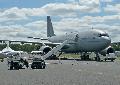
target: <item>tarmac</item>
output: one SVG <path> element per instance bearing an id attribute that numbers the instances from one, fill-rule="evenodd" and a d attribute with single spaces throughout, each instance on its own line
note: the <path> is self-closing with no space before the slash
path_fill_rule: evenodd
<path id="1" fill-rule="evenodd" d="M 120 61 L 110 62 L 104 62 L 88 61 L 84 61 L 66 60 L 61 60 L 63 61 L 55 60 L 46 60 L 47 66 L 45 69 L 34 69 L 34 70 L 30 68 L 26 69 L 28 68 L 17 70 L 8 70 L 8 68 L 6 62 L 7 61 L 1 62 L 0 63 L 0 85 L 120 85 Z"/>

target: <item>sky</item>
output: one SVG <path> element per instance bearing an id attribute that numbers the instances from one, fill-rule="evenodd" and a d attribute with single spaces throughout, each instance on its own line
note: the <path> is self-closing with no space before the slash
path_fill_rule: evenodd
<path id="1" fill-rule="evenodd" d="M 52 21 L 54 29 L 56 35 L 61 35 L 67 33 L 65 32 L 80 31 L 89 30 L 92 28 L 101 30 L 105 31 L 109 34 L 112 39 L 112 42 L 116 42 L 120 41 L 120 0 L 0 0 L 0 39 L 16 39 L 23 40 L 27 39 L 28 36 L 37 37 L 46 38 L 46 30 L 47 26 L 46 21 L 46 16 L 51 16 Z"/>

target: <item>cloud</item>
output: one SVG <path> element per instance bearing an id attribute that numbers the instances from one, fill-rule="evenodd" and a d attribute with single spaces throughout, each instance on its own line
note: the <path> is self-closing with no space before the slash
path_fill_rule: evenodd
<path id="1" fill-rule="evenodd" d="M 50 15 L 65 16 L 76 16 L 81 13 L 81 14 L 90 13 L 97 13 L 101 11 L 99 9 L 98 6 L 94 5 L 93 6 L 85 5 L 80 5 L 76 3 L 66 3 L 68 4 L 62 3 L 50 3 L 52 4 L 48 4 L 42 7 L 46 12 L 47 13 Z"/>
<path id="2" fill-rule="evenodd" d="M 0 12 L 0 35 L 6 37 L 20 38 L 24 38 L 30 35 L 30 36 L 37 37 L 46 37 L 46 27 L 47 29 L 46 22 L 46 16 L 49 15 L 56 18 L 52 19 L 52 20 L 55 31 L 56 34 L 59 35 L 67 33 L 65 32 L 80 31 L 87 30 L 91 29 L 91 27 L 98 29 L 104 30 L 108 32 L 114 40 L 119 40 L 119 35 L 120 29 L 119 21 L 120 23 L 120 4 L 117 4 L 113 5 L 107 4 L 107 6 L 103 7 L 106 14 L 102 13 L 100 8 L 99 5 L 101 1 L 97 0 L 80 0 L 79 3 L 74 0 L 68 0 L 71 2 L 69 3 L 50 3 L 43 6 L 39 8 L 22 8 L 14 7 L 7 9 L 1 9 Z M 110 0 L 105 0 L 105 2 L 113 2 Z M 28 21 L 24 23 L 22 22 L 26 20 Z M 39 17 L 41 19 L 38 21 Z M 110 13 L 109 15 L 106 13 Z M 42 20 L 41 18 L 42 16 Z M 43 19 L 44 17 L 45 19 Z M 101 15 L 103 16 L 100 16 Z M 20 22 L 17 22 L 18 21 Z"/>
<path id="3" fill-rule="evenodd" d="M 12 7 L 12 8 L 1 10 L 0 11 L 0 22 L 11 21 L 21 20 L 25 20 L 28 19 L 29 16 L 41 16 L 46 15 L 45 10 L 44 10 L 41 8 L 24 8 Z"/>
<path id="4" fill-rule="evenodd" d="M 90 6 L 94 5 L 92 6 L 97 5 L 98 6 L 100 2 L 98 1 L 100 0 L 79 0 L 79 3 L 83 5 L 92 5 Z"/>
<path id="5" fill-rule="evenodd" d="M 3 21 L 11 21 L 16 20 L 27 19 L 27 18 L 24 12 L 20 12 L 22 11 L 20 10 L 16 7 L 12 7 L 14 8 L 6 9 L 3 11 L 4 10 L 0 11 L 0 22 Z"/>
<path id="6" fill-rule="evenodd" d="M 112 13 L 119 13 L 120 15 L 120 4 L 117 4 L 113 5 L 108 5 L 104 8 L 105 12 Z"/>
<path id="7" fill-rule="evenodd" d="M 117 21 L 117 23 L 115 23 L 111 24 L 113 25 L 109 24 L 106 24 L 107 21 L 112 21 L 117 19 L 115 15 L 113 16 L 104 16 L 102 17 L 98 16 L 94 17 L 90 16 L 85 16 L 81 18 L 63 18 L 58 21 L 54 21 L 52 20 L 53 25 L 56 35 L 60 35 L 71 32 L 78 31 L 88 30 L 91 29 L 92 26 L 94 29 L 98 29 L 103 30 L 109 33 L 112 38 L 112 41 L 115 41 L 116 37 L 118 38 L 117 41 L 118 40 L 120 39 L 118 37 L 120 32 L 120 26 Z M 42 20 L 38 21 L 35 21 L 28 23 L 24 25 L 16 25 L 4 26 L 0 26 L 0 29 L 1 35 L 5 37 L 5 36 L 8 37 L 8 36 L 14 38 L 25 38 L 29 36 L 36 37 L 46 37 L 46 21 Z"/>
<path id="8" fill-rule="evenodd" d="M 29 19 L 29 16 L 45 16 L 49 15 L 56 16 L 63 16 L 61 17 L 68 16 L 76 16 L 80 14 L 91 13 L 96 13 L 100 12 L 99 7 L 95 4 L 97 4 L 95 1 L 93 5 L 89 5 L 83 4 L 85 5 L 81 5 L 74 3 L 50 3 L 43 6 L 39 8 L 23 8 L 13 7 L 8 9 L 0 10 L 0 22 L 10 21 L 23 20 Z M 93 2 L 90 3 L 89 1 L 89 4 L 92 4 Z M 83 2 L 81 1 L 81 3 L 85 3 Z"/>
<path id="9" fill-rule="evenodd" d="M 100 0 L 100 2 L 112 2 L 114 0 Z"/>
<path id="10" fill-rule="evenodd" d="M 112 24 L 112 25 L 119 21 L 120 21 L 120 16 L 118 15 L 110 15 L 106 16 L 94 16 L 96 17 L 89 16 L 85 16 L 81 19 L 84 21 L 88 23 L 92 23 L 90 24 L 94 23 L 92 24 L 97 23 L 106 23 L 106 24 L 111 22 Z"/>

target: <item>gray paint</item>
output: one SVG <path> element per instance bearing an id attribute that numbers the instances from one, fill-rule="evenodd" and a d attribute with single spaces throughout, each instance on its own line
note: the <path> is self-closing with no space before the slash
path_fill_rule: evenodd
<path id="1" fill-rule="evenodd" d="M 107 33 L 100 30 L 92 29 L 88 31 L 81 32 L 77 32 L 67 33 L 64 35 L 58 36 L 54 36 L 54 35 L 53 27 L 51 27 L 53 25 L 50 25 L 46 26 L 50 28 L 48 28 L 46 29 L 48 30 L 49 29 L 49 31 L 47 31 L 48 34 L 49 35 L 53 35 L 53 36 L 49 37 L 48 40 L 53 43 L 62 43 L 66 40 L 70 41 L 70 43 L 66 44 L 67 45 L 63 47 L 62 51 L 67 52 L 97 52 L 102 50 L 106 48 L 110 45 L 111 41 L 111 40 Z M 49 32 L 51 29 L 52 31 L 53 32 Z M 50 34 L 51 33 L 53 34 Z"/>

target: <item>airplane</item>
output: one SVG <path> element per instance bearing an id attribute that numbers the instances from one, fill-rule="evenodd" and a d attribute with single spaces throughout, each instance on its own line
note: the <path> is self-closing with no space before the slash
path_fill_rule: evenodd
<path id="1" fill-rule="evenodd" d="M 32 41 L 40 44 L 44 44 L 47 44 L 41 47 L 43 48 L 41 48 L 44 53 L 46 53 L 50 51 L 51 49 L 52 51 L 51 47 L 50 46 L 52 46 L 52 47 L 60 45 L 63 47 L 59 47 L 60 49 L 59 51 L 67 53 L 81 53 L 81 60 L 85 60 L 89 59 L 88 51 L 89 52 L 95 52 L 96 56 L 96 60 L 99 61 L 100 61 L 100 58 L 98 54 L 99 53 L 102 51 L 102 53 L 108 53 L 112 51 L 114 49 L 110 47 L 109 47 L 111 43 L 111 39 L 108 34 L 109 33 L 103 32 L 105 31 L 95 29 L 91 29 L 88 31 L 73 32 L 67 33 L 63 35 L 55 35 L 53 28 L 53 27 L 50 16 L 47 16 L 47 37 L 49 38 L 45 39 L 40 39 L 42 40 L 47 40 L 50 42 L 45 42 L 45 43 L 42 41 L 43 42 L 37 41 Z M 26 42 L 28 41 L 23 41 Z M 65 45 L 61 45 L 62 44 L 63 44 Z M 51 45 L 49 46 L 47 45 Z"/>
<path id="2" fill-rule="evenodd" d="M 0 52 L 0 59 L 3 59 L 9 57 L 11 55 L 20 54 L 18 55 L 22 56 L 22 54 L 26 54 L 26 52 L 20 51 L 16 51 L 10 48 L 8 39 L 7 41 L 4 42 L 7 44 L 6 48 L 5 48 L 1 51 Z"/>
<path id="3" fill-rule="evenodd" d="M 89 52 L 95 52 L 96 56 L 96 60 L 99 61 L 100 61 L 100 58 L 98 54 L 98 52 L 99 54 L 102 50 L 105 54 L 108 49 L 110 53 L 112 49 L 113 50 L 111 47 L 109 47 L 111 43 L 111 39 L 108 34 L 108 33 L 105 32 L 100 30 L 95 29 L 91 29 L 88 31 L 73 32 L 64 34 L 65 35 L 55 35 L 53 28 L 53 27 L 50 16 L 47 16 L 47 37 L 49 38 L 45 39 L 40 39 L 43 40 L 47 40 L 52 43 L 49 44 L 53 45 L 57 43 L 59 44 L 64 42 L 65 40 L 70 41 L 64 45 L 61 49 L 62 52 L 69 53 L 81 53 L 81 60 L 85 60 L 89 59 L 88 51 Z"/>

